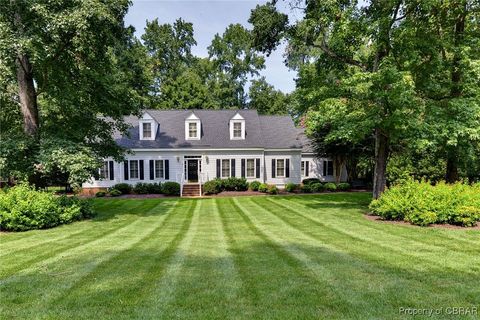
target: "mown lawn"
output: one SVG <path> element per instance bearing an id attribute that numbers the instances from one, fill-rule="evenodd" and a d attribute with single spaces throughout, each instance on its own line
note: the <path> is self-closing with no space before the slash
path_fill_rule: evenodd
<path id="1" fill-rule="evenodd" d="M 472 230 L 450 230 L 393 225 L 369 221 L 363 217 L 369 200 L 369 194 L 328 194 L 315 196 L 218 198 L 214 199 L 145 199 L 141 200 L 99 199 L 94 203 L 100 215 L 95 219 L 48 230 L 2 234 L 0 257 L 0 319 L 157 319 L 161 318 L 222 319 L 228 318 L 247 319 L 301 319 L 366 318 L 389 319 L 407 317 L 399 312 L 400 308 L 444 309 L 434 318 L 452 318 L 447 307 L 480 307 L 480 232 Z M 477 318 L 471 315 L 454 318 Z"/>

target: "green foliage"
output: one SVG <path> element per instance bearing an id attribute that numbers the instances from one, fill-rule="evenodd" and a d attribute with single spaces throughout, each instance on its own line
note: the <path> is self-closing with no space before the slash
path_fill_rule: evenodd
<path id="1" fill-rule="evenodd" d="M 254 191 L 258 191 L 259 187 L 260 187 L 261 183 L 260 181 L 253 181 L 249 183 L 249 186 L 250 190 Z"/>
<path id="2" fill-rule="evenodd" d="M 433 223 L 447 223 L 468 226 L 474 225 L 480 218 L 480 188 L 479 184 L 471 186 L 461 183 L 451 184 L 439 183 L 434 186 L 427 182 L 417 182 L 409 180 L 389 188 L 379 199 L 371 202 L 370 209 L 373 213 L 382 217 L 388 220 L 403 220 L 420 225 L 427 225 Z"/>
<path id="3" fill-rule="evenodd" d="M 122 195 L 122 192 L 117 189 L 113 188 L 114 189 L 110 189 L 109 192 L 108 192 L 111 197 L 116 197 Z"/>
<path id="4" fill-rule="evenodd" d="M 97 197 L 104 197 L 106 196 L 106 192 L 104 191 L 99 191 L 94 195 Z"/>
<path id="5" fill-rule="evenodd" d="M 175 196 L 180 195 L 180 184 L 176 182 L 168 181 L 169 182 L 164 182 L 162 185 L 162 193 L 169 196 Z"/>
<path id="6" fill-rule="evenodd" d="M 267 193 L 272 194 L 270 195 L 274 195 L 278 194 L 279 191 L 276 185 L 268 185 L 267 189 Z"/>
<path id="7" fill-rule="evenodd" d="M 268 192 L 268 185 L 264 183 L 261 183 L 258 188 L 258 191 L 261 192 L 265 193 Z"/>
<path id="8" fill-rule="evenodd" d="M 123 194 L 128 194 L 132 192 L 132 186 L 130 184 L 124 183 L 120 183 L 115 185 L 111 188 L 114 189 L 118 190 Z"/>
<path id="9" fill-rule="evenodd" d="M 331 191 L 336 191 L 337 189 L 337 185 L 335 183 L 329 182 L 324 185 L 325 190 L 329 191 L 333 192 Z"/>
<path id="10" fill-rule="evenodd" d="M 147 183 L 138 183 L 132 188 L 133 193 L 138 194 L 148 194 L 149 192 L 149 184 Z"/>
<path id="11" fill-rule="evenodd" d="M 229 177 L 231 178 L 223 179 L 221 181 L 221 186 L 222 190 L 229 191 L 244 191 L 248 190 L 248 183 L 246 179 L 244 178 Z"/>
<path id="12" fill-rule="evenodd" d="M 278 90 L 275 90 L 273 86 L 267 83 L 264 77 L 252 81 L 249 90 L 249 96 L 250 100 L 248 104 L 248 108 L 257 110 L 259 114 L 287 114 L 289 110 L 288 109 L 288 98 L 285 94 Z"/>
<path id="13" fill-rule="evenodd" d="M 162 185 L 159 181 L 159 183 L 151 183 L 147 184 L 148 193 L 153 194 L 161 194 L 162 192 Z"/>
<path id="14" fill-rule="evenodd" d="M 300 186 L 296 184 L 292 183 L 287 183 L 285 186 L 285 190 L 288 192 L 294 192 L 298 190 Z"/>
<path id="15" fill-rule="evenodd" d="M 337 190 L 340 191 L 346 191 L 350 189 L 351 187 L 349 183 L 341 183 L 337 184 Z"/>
<path id="16" fill-rule="evenodd" d="M 62 224 L 68 223 L 93 216 L 93 211 L 91 205 L 88 201 L 72 197 L 62 196 L 58 197 L 48 192 L 37 191 L 27 185 L 19 185 L 0 192 L 0 229 L 8 231 L 24 231 L 34 229 L 39 229 L 50 228 Z"/>
<path id="17" fill-rule="evenodd" d="M 221 192 L 222 190 L 222 185 L 220 180 L 215 179 L 213 180 L 207 181 L 203 186 L 203 190 L 204 194 L 210 195 L 211 194 L 217 194 Z"/>
<path id="18" fill-rule="evenodd" d="M 310 183 L 309 186 L 311 190 L 311 192 L 318 193 L 318 192 L 322 192 L 326 189 L 326 185 L 323 184 L 318 182 L 314 182 L 316 183 Z"/>
<path id="19" fill-rule="evenodd" d="M 304 185 L 308 185 L 314 183 L 321 183 L 321 180 L 317 178 L 308 178 L 303 180 L 302 179 L 302 184 Z"/>
<path id="20" fill-rule="evenodd" d="M 312 193 L 313 191 L 311 185 L 313 184 L 303 184 L 300 189 L 302 193 Z"/>

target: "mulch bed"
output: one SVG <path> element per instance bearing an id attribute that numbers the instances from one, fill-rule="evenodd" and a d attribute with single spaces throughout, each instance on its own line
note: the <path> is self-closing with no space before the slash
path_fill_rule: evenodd
<path id="1" fill-rule="evenodd" d="M 382 217 L 369 214 L 363 214 L 364 218 L 371 221 L 375 221 L 380 223 L 393 224 L 402 225 L 411 227 L 428 228 L 452 229 L 471 230 L 480 230 L 480 223 L 477 222 L 477 225 L 473 227 L 464 227 L 455 225 L 447 224 L 433 224 L 426 227 L 417 226 L 405 221 L 391 220 L 384 220 Z"/>

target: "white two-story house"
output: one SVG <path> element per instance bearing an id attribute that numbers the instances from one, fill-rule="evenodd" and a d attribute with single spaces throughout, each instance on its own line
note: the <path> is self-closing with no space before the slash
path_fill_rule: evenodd
<path id="1" fill-rule="evenodd" d="M 325 181 L 333 181 L 333 162 L 327 159 L 316 159 L 309 146 L 309 142 L 302 130 L 297 129 L 289 116 L 281 116 L 259 115 L 256 110 L 145 110 L 140 118 L 131 116 L 125 118 L 126 123 L 131 125 L 128 135 L 116 135 L 115 139 L 118 145 L 131 152 L 126 153 L 124 162 L 116 162 L 111 159 L 106 159 L 103 167 L 100 171 L 100 178 L 89 181 L 83 185 L 84 192 L 92 194 L 100 189 L 107 188 L 119 183 L 135 184 L 139 182 L 151 183 L 156 182 L 174 181 L 183 185 L 201 185 L 207 181 L 217 178 L 243 177 L 250 181 L 256 180 L 281 187 L 290 182 L 300 184 L 303 179 L 315 177 Z"/>

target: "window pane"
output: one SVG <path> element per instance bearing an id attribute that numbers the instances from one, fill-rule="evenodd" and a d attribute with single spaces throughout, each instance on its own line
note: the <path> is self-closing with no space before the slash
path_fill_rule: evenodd
<path id="1" fill-rule="evenodd" d="M 109 176 L 109 170 L 108 161 L 105 161 L 100 169 L 99 175 L 100 179 L 107 179 Z"/>
<path id="2" fill-rule="evenodd" d="M 327 161 L 327 175 L 331 175 L 329 176 L 333 175 L 333 161 Z"/>
<path id="3" fill-rule="evenodd" d="M 301 172 L 304 177 L 305 175 L 305 161 L 301 161 Z"/>
<path id="4" fill-rule="evenodd" d="M 164 176 L 164 161 L 162 160 L 155 160 L 155 177 L 158 178 L 163 178 Z"/>
<path id="5" fill-rule="evenodd" d="M 276 173 L 277 177 L 283 177 L 284 175 L 284 159 L 278 159 L 277 162 Z"/>
<path id="6" fill-rule="evenodd" d="M 139 175 L 139 173 L 138 160 L 131 160 L 130 163 L 130 177 L 133 179 L 137 179 Z"/>
<path id="7" fill-rule="evenodd" d="M 223 160 L 222 161 L 222 177 L 229 177 L 230 175 L 230 161 L 229 159 L 225 159 Z"/>
<path id="8" fill-rule="evenodd" d="M 151 123 L 143 123 L 143 137 L 146 138 L 151 138 Z"/>
<path id="9" fill-rule="evenodd" d="M 196 138 L 197 136 L 197 123 L 189 123 L 189 137 L 192 138 Z"/>
<path id="10" fill-rule="evenodd" d="M 246 176 L 249 177 L 255 177 L 255 160 L 253 159 L 247 159 L 247 169 Z"/>
<path id="11" fill-rule="evenodd" d="M 236 121 L 233 125 L 233 136 L 237 138 L 241 138 L 242 136 L 242 129 L 241 131 L 242 126 L 241 123 L 237 122 Z"/>

